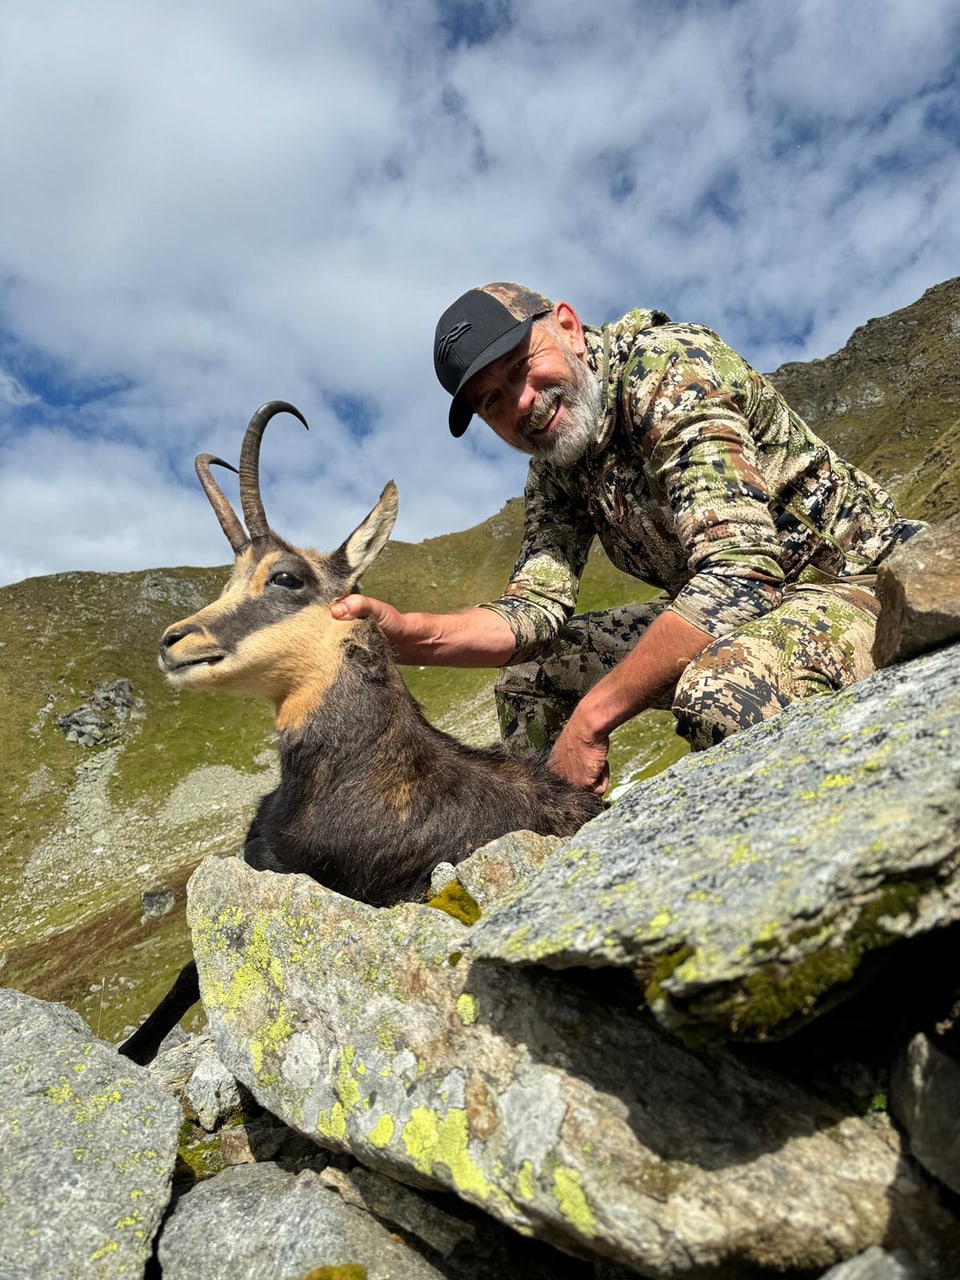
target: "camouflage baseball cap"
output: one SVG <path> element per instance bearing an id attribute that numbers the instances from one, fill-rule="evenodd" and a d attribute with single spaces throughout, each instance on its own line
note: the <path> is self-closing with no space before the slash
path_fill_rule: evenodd
<path id="1" fill-rule="evenodd" d="M 461 393 L 472 376 L 519 345 L 529 333 L 534 321 L 552 311 L 553 303 L 542 295 L 517 284 L 498 282 L 467 291 L 443 313 L 435 329 L 434 362 L 438 379 L 453 398 L 448 420 L 451 433 L 458 438 L 466 431 L 472 416 L 472 411 Z"/>

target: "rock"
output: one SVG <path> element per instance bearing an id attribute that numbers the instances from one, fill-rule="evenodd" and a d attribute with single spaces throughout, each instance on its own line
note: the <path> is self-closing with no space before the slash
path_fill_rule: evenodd
<path id="1" fill-rule="evenodd" d="M 57 722 L 68 741 L 89 747 L 104 745 L 114 741 L 118 735 L 120 725 L 135 713 L 138 703 L 142 708 L 142 701 L 136 698 L 131 682 L 125 678 L 111 682 L 101 682 L 94 690 L 88 702 L 58 718 Z"/>
<path id="2" fill-rule="evenodd" d="M 164 1228 L 158 1251 L 164 1280 L 300 1280 L 322 1268 L 342 1267 L 344 1277 L 366 1276 L 366 1280 L 444 1280 L 443 1274 L 359 1208 L 347 1204 L 309 1170 L 293 1175 L 269 1163 L 231 1167 L 211 1181 L 200 1183 L 182 1196 Z"/>
<path id="3" fill-rule="evenodd" d="M 700 1040 L 713 1036 L 755 1038 L 792 1029 L 850 990 L 864 962 L 897 941 L 931 933 L 960 920 L 960 660 L 960 647 L 954 646 L 884 670 L 835 695 L 807 700 L 703 753 L 690 755 L 656 777 L 640 784 L 564 846 L 506 906 L 490 908 L 470 932 L 473 957 L 496 966 L 537 963 L 557 968 L 620 966 L 634 973 L 654 1014 L 667 1029 Z"/>
<path id="4" fill-rule="evenodd" d="M 461 1246 L 474 1244 L 478 1235 L 476 1226 L 441 1209 L 413 1190 L 391 1179 L 360 1167 L 347 1172 L 330 1167 L 319 1174 L 324 1184 L 338 1191 L 346 1202 L 361 1208 L 414 1236 L 443 1257 L 448 1257 Z"/>
<path id="5" fill-rule="evenodd" d="M 128 679 L 119 679 L 112 682 L 101 682 L 95 688 L 91 697 L 91 703 L 94 708 L 101 709 L 111 709 L 118 719 L 124 719 L 134 706 L 136 701 L 132 684 Z"/>
<path id="6" fill-rule="evenodd" d="M 140 896 L 142 913 L 140 920 L 141 925 L 145 924 L 148 920 L 157 919 L 171 912 L 176 904 L 176 895 L 174 891 L 164 886 L 142 891 Z"/>
<path id="7" fill-rule="evenodd" d="M 46 1003 L 14 991 L 0 991 L 0 1241 L 0 1274 L 7 1280 L 39 1280 L 43 1277 L 142 1275 L 160 1219 L 169 1199 L 181 1117 L 178 1105 L 154 1082 L 147 1071 L 118 1056 L 114 1049 L 95 1039 L 79 1015 L 61 1005 Z"/>
<path id="8" fill-rule="evenodd" d="M 224 1165 L 270 1161 L 289 1171 L 299 1171 L 306 1167 L 318 1172 L 327 1168 L 331 1154 L 266 1112 L 259 1116 L 239 1125 L 229 1124 L 219 1130 L 220 1149 Z"/>
<path id="9" fill-rule="evenodd" d="M 187 901 L 204 1002 L 219 1055 L 264 1107 L 301 1132 L 410 1185 L 448 1188 L 507 1225 L 573 1252 L 625 1264 L 656 1280 L 679 1276 L 729 1280 L 757 1270 L 822 1269 L 882 1241 L 960 1263 L 958 1225 L 902 1159 L 895 1131 L 880 1117 L 870 1123 L 717 1048 L 698 1054 L 684 1048 L 638 1011 L 636 997 L 606 978 L 592 986 L 528 968 L 471 964 L 468 929 L 437 911 L 413 903 L 380 910 L 337 896 L 302 876 L 256 872 L 238 861 L 207 859 L 190 880 Z"/>
<path id="10" fill-rule="evenodd" d="M 881 607 L 872 654 L 878 667 L 910 658 L 960 637 L 960 566 L 957 559 L 960 546 L 960 514 L 943 523 L 927 529 L 896 550 L 878 569 L 877 592 Z"/>
<path id="11" fill-rule="evenodd" d="M 960 1194 L 960 1062 L 939 1050 L 927 1036 L 921 1033 L 915 1036 L 896 1062 L 891 1081 L 891 1105 L 894 1115 L 908 1132 L 912 1154 L 930 1173 Z"/>
<path id="12" fill-rule="evenodd" d="M 440 873 L 441 888 L 451 880 L 456 880 L 471 896 L 482 911 L 494 905 L 501 904 L 535 872 L 540 870 L 551 856 L 564 842 L 561 837 L 541 835 L 530 831 L 516 831 L 494 840 L 457 865 L 439 864 L 449 868 L 449 876 Z"/>
<path id="13" fill-rule="evenodd" d="M 857 1257 L 835 1267 L 826 1273 L 822 1280 L 927 1280 L 914 1266 L 899 1260 L 879 1247 L 873 1247 Z"/>
<path id="14" fill-rule="evenodd" d="M 201 1059 L 208 1054 L 216 1054 L 212 1038 L 208 1035 L 186 1034 L 177 1025 L 161 1044 L 155 1059 L 147 1068 L 153 1077 L 170 1096 L 178 1098 L 182 1097 L 186 1085 Z"/>
<path id="15" fill-rule="evenodd" d="M 240 1110 L 242 1102 L 237 1082 L 212 1050 L 200 1059 L 186 1084 L 183 1095 L 186 1113 L 194 1116 L 205 1131 L 212 1132 L 227 1118 Z"/>

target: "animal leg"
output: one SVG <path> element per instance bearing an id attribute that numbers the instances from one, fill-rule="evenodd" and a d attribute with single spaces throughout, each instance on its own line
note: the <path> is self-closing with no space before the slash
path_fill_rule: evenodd
<path id="1" fill-rule="evenodd" d="M 200 997 L 198 977 L 196 962 L 192 960 L 183 967 L 171 988 L 141 1026 L 125 1041 L 117 1047 L 120 1054 L 141 1065 L 147 1065 L 155 1058 L 160 1045 L 165 1037 Z"/>

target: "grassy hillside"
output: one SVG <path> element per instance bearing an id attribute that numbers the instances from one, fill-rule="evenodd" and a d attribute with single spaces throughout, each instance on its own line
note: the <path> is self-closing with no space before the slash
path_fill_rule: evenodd
<path id="1" fill-rule="evenodd" d="M 155 1002 L 189 952 L 182 890 L 193 867 L 206 853 L 229 854 L 240 844 L 257 798 L 272 787 L 276 769 L 268 707 L 223 695 L 176 695 L 160 677 L 155 650 L 162 630 L 218 594 L 227 570 L 180 568 L 124 574 L 69 574 L 33 579 L 0 590 L 0 725 L 7 767 L 0 779 L 0 983 L 71 1004 L 105 1037 L 115 1037 Z M 939 518 L 960 509 L 960 280 L 930 290 L 911 308 L 858 329 L 842 352 L 826 360 L 785 366 L 772 375 L 809 422 L 839 450 L 890 486 L 910 514 Z M 365 588 L 402 608 L 457 609 L 498 595 L 508 578 L 520 537 L 522 504 L 515 499 L 477 528 L 414 545 L 391 543 L 366 580 Z M 404 675 L 433 722 L 475 744 L 496 736 L 491 672 L 409 668 Z M 649 713 L 617 731 L 611 758 L 615 785 L 660 769 L 684 751 L 667 713 Z M 106 737 L 102 745 L 87 748 L 67 741 L 58 721 L 91 700 L 98 685 L 128 679 L 135 699 L 130 714 L 118 719 L 105 710 Z M 590 559 L 578 607 L 586 610 L 649 597 L 651 590 L 621 574 L 597 551 Z M 159 919 L 141 919 L 141 891 L 161 887 L 175 891 L 177 907 Z"/>

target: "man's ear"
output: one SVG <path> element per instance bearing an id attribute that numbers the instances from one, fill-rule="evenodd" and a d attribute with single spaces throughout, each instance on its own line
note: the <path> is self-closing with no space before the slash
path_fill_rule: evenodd
<path id="1" fill-rule="evenodd" d="M 577 357 L 582 358 L 585 353 L 585 343 L 581 321 L 572 306 L 565 302 L 561 301 L 554 304 L 553 315 L 555 320 L 563 332 L 571 349 Z"/>

